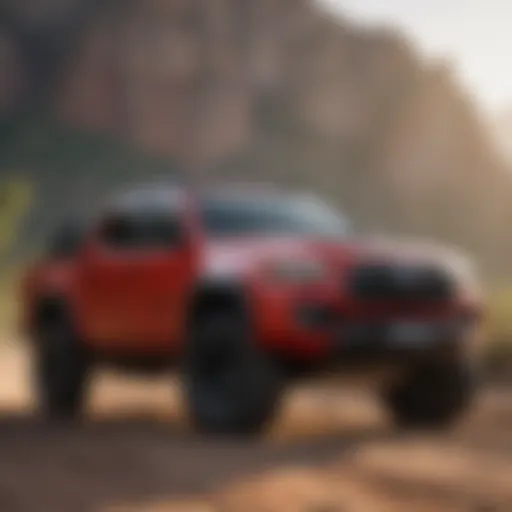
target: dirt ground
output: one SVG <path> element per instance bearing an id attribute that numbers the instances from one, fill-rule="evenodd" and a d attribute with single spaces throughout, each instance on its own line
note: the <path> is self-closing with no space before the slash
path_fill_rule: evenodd
<path id="1" fill-rule="evenodd" d="M 138 381 L 114 375 L 100 375 L 94 385 L 88 418 L 81 426 L 47 426 L 34 415 L 27 378 L 27 358 L 21 349 L 7 348 L 0 352 L 0 512 L 12 512 L 375 512 L 512 511 L 512 389 L 494 386 L 484 390 L 478 405 L 468 419 L 453 432 L 441 434 L 403 434 L 394 431 L 371 397 L 348 390 L 312 388 L 294 390 L 282 415 L 267 438 L 259 441 L 207 440 L 195 437 L 187 428 L 176 387 L 164 380 Z"/>

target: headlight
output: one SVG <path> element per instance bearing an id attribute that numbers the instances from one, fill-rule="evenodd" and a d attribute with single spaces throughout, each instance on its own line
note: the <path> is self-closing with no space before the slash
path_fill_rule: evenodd
<path id="1" fill-rule="evenodd" d="M 325 264 L 321 262 L 313 260 L 288 260 L 273 263 L 269 265 L 270 274 L 270 278 L 278 282 L 284 282 L 301 284 L 305 284 L 317 282 L 325 280 L 328 276 L 328 270 Z"/>

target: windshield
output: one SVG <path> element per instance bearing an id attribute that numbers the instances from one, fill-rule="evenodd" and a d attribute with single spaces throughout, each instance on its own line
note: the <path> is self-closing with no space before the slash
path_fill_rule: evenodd
<path id="1" fill-rule="evenodd" d="M 346 236 L 349 231 L 348 221 L 336 211 L 314 198 L 290 198 L 284 197 L 266 198 L 246 196 L 237 198 L 215 197 L 207 198 L 202 204 L 202 218 L 207 234 L 214 236 L 235 236 L 269 234 L 296 234 L 311 235 L 323 237 L 335 237 Z"/>

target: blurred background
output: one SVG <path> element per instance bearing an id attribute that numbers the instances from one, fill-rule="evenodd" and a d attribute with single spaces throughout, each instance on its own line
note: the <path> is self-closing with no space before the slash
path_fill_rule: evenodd
<path id="1" fill-rule="evenodd" d="M 98 197 L 118 184 L 164 174 L 192 181 L 226 179 L 276 182 L 312 189 L 338 204 L 363 232 L 423 235 L 464 249 L 475 257 L 491 292 L 501 338 L 506 335 L 512 265 L 512 238 L 508 232 L 512 214 L 512 79 L 506 56 L 511 42 L 508 25 L 512 8 L 500 0 L 405 1 L 347 0 L 2 0 L 0 7 L 0 261 L 3 289 L 22 263 L 38 252 L 49 230 L 74 211 L 93 208 Z M 8 317 L 12 302 L 8 294 L 2 315 Z"/>
<path id="2" fill-rule="evenodd" d="M 510 63 L 512 6 L 504 0 L 95 0 L 0 0 L 0 347 L 16 339 L 17 279 L 28 261 L 37 256 L 50 232 L 69 216 L 95 209 L 98 199 L 119 185 L 165 176 L 192 183 L 221 180 L 269 182 L 309 189 L 332 201 L 352 219 L 359 232 L 426 237 L 468 252 L 477 262 L 489 298 L 489 373 L 512 372 L 512 73 Z M 325 511 L 420 510 L 418 494 L 434 496 L 431 511 L 511 510 L 510 456 L 510 391 L 495 391 L 464 432 L 448 442 L 403 440 L 389 449 L 386 431 L 366 427 L 356 435 L 351 429 L 372 414 L 351 395 L 341 411 L 324 391 L 278 426 L 276 446 L 198 445 L 137 421 L 99 424 L 74 431 L 40 431 L 31 422 L 0 418 L 0 510 L 37 512 L 80 510 L 215 510 L 191 506 L 105 508 L 109 506 L 204 491 L 227 480 L 271 467 L 310 468 L 289 473 L 283 469 L 250 487 L 240 486 L 221 510 Z M 27 410 L 26 358 L 14 351 L 9 355 L 2 349 L 0 360 L 0 410 Z M 136 401 L 142 409 L 154 399 L 157 412 L 169 404 L 167 382 L 159 393 L 139 391 L 123 382 L 99 399 L 105 409 Z M 486 493 L 496 497 L 499 482 L 509 499 L 503 508 L 480 507 L 475 494 L 487 474 Z M 356 446 L 364 459 L 338 465 L 335 473 L 311 469 Z M 318 508 L 301 508 L 278 498 L 300 490 L 312 504 L 322 495 Z M 326 481 L 347 498 L 346 508 L 328 508 Z M 275 498 L 273 508 L 252 500 L 264 488 Z M 366 448 L 376 444 L 385 451 L 366 457 Z M 396 495 L 398 500 L 385 509 L 376 503 Z M 351 423 L 351 402 L 359 419 Z M 343 415 L 345 437 L 338 435 Z"/>

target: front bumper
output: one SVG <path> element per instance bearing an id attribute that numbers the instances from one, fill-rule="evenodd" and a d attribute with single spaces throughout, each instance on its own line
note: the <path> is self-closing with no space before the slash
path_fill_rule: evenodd
<path id="1" fill-rule="evenodd" d="M 459 301 L 426 304 L 396 303 L 378 301 L 364 304 L 346 300 L 341 302 L 336 294 L 304 292 L 301 296 L 262 296 L 255 304 L 254 318 L 259 320 L 256 324 L 258 337 L 268 350 L 282 354 L 286 358 L 302 361 L 306 364 L 333 359 L 340 361 L 353 355 L 370 359 L 396 359 L 399 363 L 404 356 L 421 357 L 445 351 L 451 352 L 465 350 L 477 339 L 481 324 L 481 314 L 477 308 Z"/>
<path id="2" fill-rule="evenodd" d="M 332 346 L 336 355 L 345 357 L 354 356 L 373 359 L 377 358 L 424 357 L 425 355 L 456 351 L 462 347 L 471 331 L 471 326 L 459 321 L 449 320 L 395 320 L 384 322 L 353 322 L 345 324 L 337 328 L 337 333 L 332 340 Z"/>

